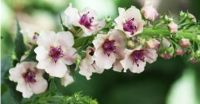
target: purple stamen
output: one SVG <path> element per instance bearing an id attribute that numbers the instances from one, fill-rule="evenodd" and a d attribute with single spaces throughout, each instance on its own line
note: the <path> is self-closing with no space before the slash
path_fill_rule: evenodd
<path id="1" fill-rule="evenodd" d="M 105 54 L 109 55 L 108 56 L 113 52 L 115 52 L 116 48 L 115 44 L 114 46 L 115 40 L 110 40 L 106 39 L 102 46 L 103 49 Z"/>
<path id="2" fill-rule="evenodd" d="M 137 65 L 138 66 L 139 66 L 138 61 L 143 61 L 143 63 L 145 58 L 144 54 L 144 50 L 137 50 L 133 51 L 131 55 L 131 58 L 134 64 L 135 62 Z"/>
<path id="3" fill-rule="evenodd" d="M 137 28 L 134 22 L 134 17 L 133 19 L 126 21 L 123 25 L 123 30 L 131 33 L 132 34 L 134 34 L 136 32 Z"/>
<path id="4" fill-rule="evenodd" d="M 61 48 L 62 47 L 50 47 L 50 50 L 49 55 L 55 63 L 59 60 L 58 59 L 64 56 L 63 52 Z"/>
<path id="5" fill-rule="evenodd" d="M 91 29 L 89 28 L 93 25 L 92 24 L 94 17 L 90 17 L 88 16 L 89 12 L 87 13 L 82 15 L 80 19 L 79 23 L 84 26 L 88 29 Z"/>
<path id="6" fill-rule="evenodd" d="M 23 79 L 24 77 L 25 82 L 29 83 L 33 83 L 36 82 L 35 76 L 36 78 L 36 72 L 32 71 L 29 69 L 28 69 L 26 73 L 23 74 Z"/>

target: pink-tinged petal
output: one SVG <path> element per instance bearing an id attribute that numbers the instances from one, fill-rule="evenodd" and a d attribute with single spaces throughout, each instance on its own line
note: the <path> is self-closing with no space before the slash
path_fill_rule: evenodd
<path id="1" fill-rule="evenodd" d="M 66 73 L 62 79 L 61 80 L 61 84 L 66 87 L 67 86 L 72 83 L 74 82 L 74 80 L 72 76 L 67 72 Z"/>
<path id="2" fill-rule="evenodd" d="M 148 63 L 152 63 L 155 62 L 158 56 L 157 52 L 155 51 L 157 50 L 151 49 L 147 49 L 145 52 L 145 59 Z"/>
<path id="3" fill-rule="evenodd" d="M 62 19 L 63 19 L 63 24 L 68 27 L 71 28 L 73 24 L 74 25 L 77 26 L 78 24 L 78 20 L 79 22 L 80 17 L 79 13 L 77 9 L 72 7 L 72 4 L 70 4 L 68 8 L 64 11 L 64 15 Z"/>
<path id="4" fill-rule="evenodd" d="M 80 68 L 79 74 L 80 74 L 86 77 L 87 81 L 88 80 L 92 79 L 90 78 L 93 72 L 94 72 L 94 68 L 92 66 L 93 62 L 94 62 L 91 58 L 91 57 L 86 58 L 88 57 L 84 58 L 81 62 L 80 65 L 79 69 Z"/>
<path id="5" fill-rule="evenodd" d="M 21 70 L 15 68 L 11 68 L 9 71 L 10 76 L 9 77 L 10 80 L 16 82 L 21 79 L 22 76 L 20 75 L 22 74 L 21 71 Z"/>
<path id="6" fill-rule="evenodd" d="M 41 46 L 39 46 L 35 48 L 34 51 L 37 55 L 36 56 L 36 60 L 40 61 L 41 60 L 46 60 L 49 56 L 48 57 L 49 52 L 43 47 Z"/>
<path id="7" fill-rule="evenodd" d="M 121 63 L 119 62 L 121 61 L 118 61 L 114 63 L 113 66 L 113 70 L 117 72 L 122 72 L 123 68 Z"/>
<path id="8" fill-rule="evenodd" d="M 33 94 L 32 90 L 29 85 L 24 82 L 20 82 L 22 83 L 18 83 L 16 87 L 16 90 L 21 92 L 23 97 L 26 98 L 30 98 Z"/>
<path id="9" fill-rule="evenodd" d="M 136 64 L 131 64 L 133 65 L 129 68 L 132 73 L 139 73 L 143 72 L 145 68 L 146 62 L 140 61 L 138 61 L 138 65 Z"/>
<path id="10" fill-rule="evenodd" d="M 124 60 L 123 58 L 120 62 L 123 68 L 124 68 L 124 72 L 126 72 L 131 66 L 132 68 L 132 64 L 133 64 L 131 59 L 130 56 L 130 55 L 132 51 L 127 49 L 126 49 L 124 53 L 125 53 L 125 55 Z"/>
<path id="11" fill-rule="evenodd" d="M 116 59 L 115 55 L 113 53 L 108 56 L 108 55 L 104 53 L 102 49 L 100 48 L 101 49 L 97 49 L 94 54 L 94 58 L 96 65 L 100 68 L 106 69 L 110 69 L 115 61 Z"/>
<path id="12" fill-rule="evenodd" d="M 102 34 L 98 34 L 94 40 L 93 39 L 93 44 L 95 48 L 96 49 L 100 47 L 101 47 L 101 46 L 105 40 L 108 36 L 109 35 Z"/>
<path id="13" fill-rule="evenodd" d="M 74 43 L 74 38 L 71 32 L 59 32 L 56 34 L 60 36 L 58 36 L 58 41 L 63 45 L 70 47 L 72 47 Z"/>
<path id="14" fill-rule="evenodd" d="M 31 83 L 29 84 L 31 89 L 32 89 L 33 93 L 38 94 L 39 94 L 46 91 L 46 90 L 48 86 L 48 84 L 46 80 L 40 75 L 39 75 L 37 76 L 36 77 L 36 82 L 35 83 Z"/>
<path id="15" fill-rule="evenodd" d="M 44 65 L 46 64 L 48 66 L 44 66 L 46 67 L 44 68 L 47 73 L 51 76 L 57 77 L 60 78 L 64 77 L 64 76 L 68 69 L 66 65 L 61 61 L 60 60 L 55 63 L 53 62 L 46 62 Z"/>
<path id="16" fill-rule="evenodd" d="M 55 40 L 55 36 L 56 36 L 55 32 L 51 31 L 44 31 L 46 32 L 43 31 L 39 33 L 41 35 L 38 36 L 37 43 L 38 45 L 43 46 L 46 48 L 49 48 L 50 45 L 54 44 Z"/>
<path id="17" fill-rule="evenodd" d="M 74 63 L 75 61 L 76 55 L 75 51 L 76 52 L 75 48 L 66 48 L 64 52 L 64 56 L 62 58 L 63 63 L 64 63 L 68 65 L 70 65 Z"/>

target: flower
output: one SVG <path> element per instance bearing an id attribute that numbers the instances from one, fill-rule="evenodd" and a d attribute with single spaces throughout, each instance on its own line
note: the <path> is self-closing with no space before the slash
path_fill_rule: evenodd
<path id="1" fill-rule="evenodd" d="M 133 36 L 138 34 L 142 32 L 143 31 L 144 21 L 143 22 L 142 17 L 140 11 L 140 10 L 133 6 L 132 5 L 129 9 L 125 10 L 124 8 L 120 8 L 118 9 L 119 11 L 119 15 L 115 20 L 116 24 L 115 28 L 118 29 L 122 30 L 123 31 L 126 33 L 127 37 L 133 37 Z"/>
<path id="2" fill-rule="evenodd" d="M 158 16 L 159 15 L 156 9 L 151 5 L 144 5 L 144 6 L 141 11 L 142 14 L 144 15 L 145 19 L 152 21 L 154 21 Z"/>
<path id="3" fill-rule="evenodd" d="M 69 6 L 64 12 L 63 24 L 68 27 L 71 28 L 73 27 L 71 26 L 77 26 L 82 28 L 86 35 L 91 35 L 92 33 L 96 33 L 98 31 L 102 28 L 104 27 L 105 23 L 105 21 L 103 20 L 100 21 L 98 20 L 97 19 L 95 11 L 91 10 L 92 9 L 87 8 L 80 12 L 75 8 L 72 7 L 72 4 L 69 5 Z"/>
<path id="4" fill-rule="evenodd" d="M 72 76 L 70 75 L 68 71 L 67 71 L 63 78 L 61 80 L 61 84 L 66 87 L 67 86 L 72 83 L 74 82 L 74 80 Z"/>
<path id="5" fill-rule="evenodd" d="M 21 62 L 16 65 L 16 67 L 10 69 L 9 72 L 9 79 L 12 81 L 16 82 L 17 84 L 16 90 L 22 92 L 22 96 L 25 98 L 29 98 L 34 94 L 39 94 L 43 92 L 47 89 L 48 84 L 46 80 L 43 77 L 43 70 L 37 69 L 36 67 L 36 63 L 34 62 Z"/>
<path id="6" fill-rule="evenodd" d="M 186 48 L 190 46 L 190 40 L 185 38 L 184 38 L 180 40 L 179 43 L 182 48 Z"/>
<path id="7" fill-rule="evenodd" d="M 157 56 L 156 50 L 152 49 L 147 49 L 137 48 L 132 50 L 126 49 L 125 52 L 125 57 L 122 61 L 121 59 L 121 63 L 124 69 L 124 73 L 125 72 L 129 69 L 132 73 L 140 73 L 144 71 L 144 68 L 146 64 L 146 62 L 150 63 L 154 63 L 152 62 L 156 61 L 158 54 Z"/>
<path id="8" fill-rule="evenodd" d="M 74 43 L 74 40 L 72 34 L 69 32 L 58 32 L 57 34 L 54 32 L 41 32 L 39 36 L 37 41 L 38 47 L 35 48 L 36 58 L 38 62 L 37 67 L 41 69 L 43 69 L 51 76 L 62 78 L 64 76 L 68 69 L 66 65 L 70 65 L 74 63 L 75 58 L 75 54 L 76 50 L 72 47 Z"/>
<path id="9" fill-rule="evenodd" d="M 178 25 L 172 21 L 168 24 L 168 28 L 169 27 L 171 33 L 176 33 L 178 30 Z"/>
<path id="10" fill-rule="evenodd" d="M 160 47 L 160 42 L 158 40 L 154 39 L 150 39 L 146 42 L 148 47 L 148 48 L 157 49 Z"/>
<path id="11" fill-rule="evenodd" d="M 91 47 L 88 47 L 86 51 L 86 57 L 81 61 L 80 65 L 80 69 L 79 73 L 84 76 L 85 76 L 87 80 L 88 80 L 92 79 L 90 78 L 93 72 L 94 73 L 101 73 L 105 70 L 101 68 L 99 68 L 96 64 L 96 63 L 93 58 L 94 53 L 95 49 Z"/>
<path id="12" fill-rule="evenodd" d="M 111 30 L 108 34 L 104 35 L 106 34 L 98 34 L 97 37 L 93 40 L 93 44 L 95 48 L 94 56 L 93 57 L 97 66 L 100 68 L 107 69 L 111 68 L 113 64 L 116 60 L 117 59 L 121 56 L 123 56 L 123 52 L 125 45 L 124 41 L 123 36 L 124 33 L 122 31 L 118 30 Z"/>

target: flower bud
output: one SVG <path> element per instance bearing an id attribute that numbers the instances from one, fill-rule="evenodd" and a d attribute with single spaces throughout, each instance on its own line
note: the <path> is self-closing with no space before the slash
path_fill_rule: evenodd
<path id="1" fill-rule="evenodd" d="M 182 38 L 184 39 L 182 39 L 179 41 L 179 45 L 183 48 L 186 48 L 190 46 L 190 40 L 188 39 Z"/>
<path id="2" fill-rule="evenodd" d="M 172 21 L 168 24 L 168 28 L 169 27 L 171 33 L 176 33 L 178 30 L 178 25 Z"/>
<path id="3" fill-rule="evenodd" d="M 173 55 L 172 55 L 168 53 L 164 53 L 160 55 L 162 58 L 167 59 L 171 59 Z"/>
<path id="4" fill-rule="evenodd" d="M 188 17 L 192 20 L 192 22 L 196 23 L 197 21 L 194 15 L 190 13 L 188 13 Z"/>
<path id="5" fill-rule="evenodd" d="M 145 18 L 146 19 L 152 21 L 154 21 L 158 16 L 159 15 L 156 9 L 151 5 L 145 5 L 142 9 L 141 11 Z"/>
<path id="6" fill-rule="evenodd" d="M 160 46 L 160 42 L 158 40 L 154 39 L 151 39 L 147 41 L 147 45 L 149 48 L 158 49 Z"/>
<path id="7" fill-rule="evenodd" d="M 181 56 L 185 53 L 183 49 L 179 48 L 180 49 L 176 49 L 176 55 L 181 55 Z"/>

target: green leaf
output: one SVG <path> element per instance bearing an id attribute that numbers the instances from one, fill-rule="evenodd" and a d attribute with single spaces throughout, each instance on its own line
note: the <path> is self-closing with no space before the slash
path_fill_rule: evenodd
<path id="1" fill-rule="evenodd" d="M 28 101 L 28 99 L 21 104 L 98 104 L 97 101 L 87 96 L 83 96 L 83 95 L 79 93 L 75 93 L 75 94 L 71 96 L 55 95 L 41 96 L 37 96 L 37 98 L 33 99 L 29 99 Z"/>
<path id="2" fill-rule="evenodd" d="M 24 55 L 25 51 L 26 51 L 26 47 L 24 43 L 23 35 L 21 34 L 20 29 L 19 23 L 17 20 L 17 32 L 15 42 L 15 54 L 18 61 L 20 60 L 22 55 Z"/>
<path id="3" fill-rule="evenodd" d="M 34 50 L 36 47 L 37 46 L 33 46 L 33 47 L 28 54 L 28 56 L 22 61 L 37 61 L 36 58 L 36 52 L 35 54 Z"/>
<path id="4" fill-rule="evenodd" d="M 87 45 L 89 44 L 87 43 L 91 43 L 94 37 L 94 35 L 90 35 L 92 36 L 81 37 L 75 40 L 74 48 L 75 47 L 76 48 L 83 47 Z"/>

